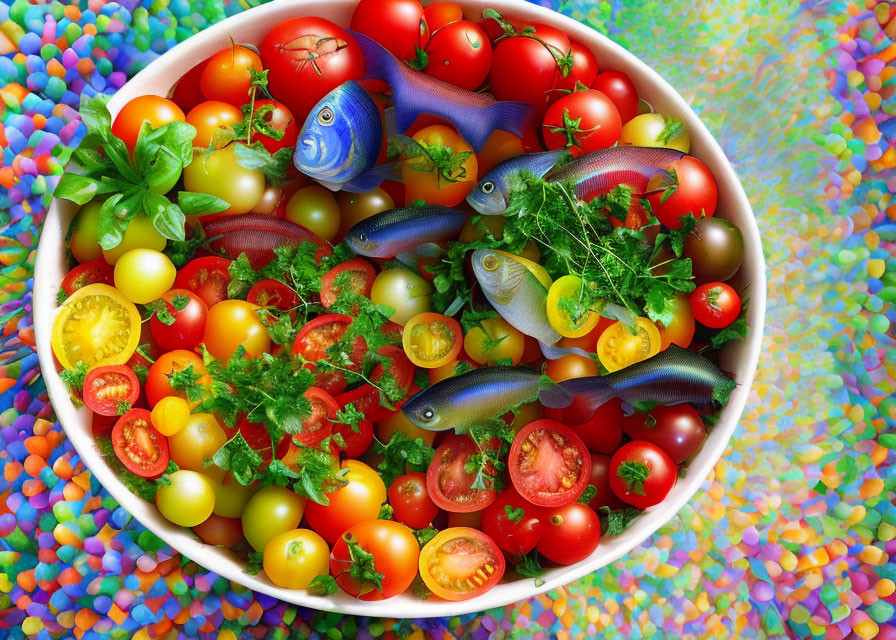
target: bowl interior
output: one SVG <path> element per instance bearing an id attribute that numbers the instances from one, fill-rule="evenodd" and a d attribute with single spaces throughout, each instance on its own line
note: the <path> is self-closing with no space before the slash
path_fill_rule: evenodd
<path id="1" fill-rule="evenodd" d="M 756 222 L 740 183 L 718 144 L 678 93 L 655 72 L 618 45 L 580 23 L 549 10 L 516 0 L 459 0 L 469 18 L 478 18 L 485 6 L 521 20 L 551 25 L 591 48 L 601 68 L 625 71 L 634 81 L 641 96 L 658 111 L 679 118 L 689 129 L 693 154 L 701 158 L 715 174 L 719 188 L 718 214 L 736 223 L 743 233 L 747 249 L 740 276 L 751 285 L 748 321 L 751 328 L 749 337 L 726 347 L 722 355 L 722 366 L 734 374 L 738 385 L 717 424 L 666 500 L 638 518 L 624 535 L 603 540 L 592 556 L 574 565 L 549 570 L 539 587 L 530 578 L 501 584 L 476 599 L 454 603 L 433 598 L 423 601 L 408 593 L 382 602 L 361 602 L 341 593 L 324 598 L 276 587 L 262 575 L 252 576 L 243 572 L 243 565 L 226 549 L 205 545 L 188 530 L 171 524 L 160 515 L 154 505 L 132 494 L 107 466 L 94 443 L 88 409 L 75 409 L 55 368 L 49 337 L 56 307 L 56 294 L 67 269 L 64 256 L 64 236 L 77 207 L 68 201 L 54 200 L 47 217 L 37 254 L 34 289 L 34 317 L 39 358 L 55 413 L 82 459 L 115 499 L 156 535 L 184 555 L 224 577 L 280 599 L 308 607 L 350 614 L 400 618 L 450 616 L 501 606 L 562 586 L 617 560 L 670 520 L 699 487 L 720 457 L 742 413 L 757 364 L 762 333 L 766 294 L 763 256 Z M 220 22 L 176 47 L 147 67 L 118 92 L 108 104 L 113 115 L 131 98 L 145 94 L 164 95 L 183 73 L 217 51 L 230 45 L 230 35 L 237 42 L 259 43 L 269 29 L 281 21 L 295 17 L 316 15 L 346 26 L 357 0 L 277 0 Z"/>

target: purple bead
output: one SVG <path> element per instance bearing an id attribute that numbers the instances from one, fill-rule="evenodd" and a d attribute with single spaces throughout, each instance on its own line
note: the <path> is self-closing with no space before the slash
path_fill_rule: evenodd
<path id="1" fill-rule="evenodd" d="M 25 33 L 19 40 L 18 45 L 21 52 L 27 55 L 38 54 L 41 47 L 41 38 L 35 33 Z"/>

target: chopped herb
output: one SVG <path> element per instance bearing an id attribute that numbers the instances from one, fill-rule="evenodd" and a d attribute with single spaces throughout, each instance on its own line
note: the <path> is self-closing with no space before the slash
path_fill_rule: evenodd
<path id="1" fill-rule="evenodd" d="M 617 475 L 625 481 L 627 489 L 638 495 L 645 496 L 644 482 L 649 476 L 650 472 L 650 468 L 645 464 L 641 462 L 625 460 L 621 463 L 617 470 Z"/>
<path id="2" fill-rule="evenodd" d="M 522 507 L 513 508 L 509 503 L 505 507 L 505 512 L 508 519 L 514 522 L 520 522 L 525 515 L 525 509 Z"/>
<path id="3" fill-rule="evenodd" d="M 371 584 L 382 592 L 382 581 L 386 576 L 377 571 L 373 554 L 361 547 L 359 543 L 349 532 L 341 536 L 347 547 L 349 554 L 349 560 L 335 560 L 335 562 L 344 562 L 347 566 L 343 569 L 343 573 L 347 573 L 362 587 Z"/>
<path id="4" fill-rule="evenodd" d="M 248 146 L 237 142 L 234 152 L 234 156 L 239 165 L 248 169 L 261 169 L 270 185 L 279 186 L 285 183 L 287 171 L 291 163 L 294 151 L 293 147 L 283 147 L 272 154 L 259 142 L 257 141 Z"/>
<path id="5" fill-rule="evenodd" d="M 329 453 L 309 447 L 302 447 L 296 463 L 299 469 L 297 473 L 298 479 L 292 487 L 296 492 L 322 505 L 329 505 L 327 494 L 347 484 L 346 476 L 349 470 L 346 466 L 338 470 L 334 468 L 333 458 Z"/>
<path id="6" fill-rule="evenodd" d="M 78 398 L 83 390 L 83 386 L 86 375 L 89 370 L 87 363 L 79 362 L 75 369 L 70 370 L 64 369 L 60 371 L 59 376 L 73 395 L 76 394 Z"/>
<path id="7" fill-rule="evenodd" d="M 737 319 L 729 326 L 721 330 L 712 337 L 711 342 L 712 348 L 717 349 L 731 341 L 738 340 L 746 337 L 750 331 L 745 317 L 742 316 Z"/>
<path id="8" fill-rule="evenodd" d="M 384 503 L 381 507 L 380 511 L 376 519 L 390 520 L 393 515 L 393 507 L 387 503 Z"/>
<path id="9" fill-rule="evenodd" d="M 249 485 L 256 477 L 257 470 L 263 462 L 261 455 L 249 445 L 241 433 L 237 433 L 236 435 L 219 448 L 212 458 L 213 463 L 222 469 L 231 471 L 234 478 L 242 485 Z"/>
<path id="10" fill-rule="evenodd" d="M 68 296 L 64 290 L 64 289 L 60 288 L 57 292 L 57 305 L 61 305 L 67 300 Z"/>
<path id="11" fill-rule="evenodd" d="M 421 472 L 426 471 L 435 453 L 433 448 L 425 444 L 421 438 L 411 440 L 402 432 L 396 432 L 386 444 L 376 440 L 373 447 L 376 454 L 383 457 L 377 469 L 387 487 L 398 477 L 404 474 L 409 470 Z"/>
<path id="12" fill-rule="evenodd" d="M 349 425 L 354 433 L 359 433 L 359 423 L 366 417 L 357 409 L 353 403 L 348 403 L 336 413 L 335 420 L 337 423 Z"/>
<path id="13" fill-rule="evenodd" d="M 183 390 L 189 402 L 197 402 L 203 398 L 207 392 L 207 388 L 198 382 L 202 376 L 194 370 L 192 364 L 184 369 L 175 371 L 167 375 L 169 386 L 175 390 Z"/>
<path id="14" fill-rule="evenodd" d="M 425 546 L 428 542 L 438 534 L 438 530 L 431 525 L 430 525 L 423 529 L 414 530 L 414 534 L 418 541 L 421 547 Z"/>
<path id="15" fill-rule="evenodd" d="M 582 494 L 577 501 L 583 504 L 589 504 L 590 502 L 595 496 L 597 492 L 597 486 L 590 484 L 586 486 L 586 487 Z"/>
<path id="16" fill-rule="evenodd" d="M 132 369 L 141 385 L 145 384 L 148 374 L 148 369 L 145 365 L 139 364 L 132 367 Z"/>
<path id="17" fill-rule="evenodd" d="M 684 125 L 679 121 L 669 116 L 663 116 L 664 124 L 664 128 L 657 137 L 656 141 L 668 146 L 669 142 L 673 139 L 682 136 L 686 131 Z"/>
<path id="18" fill-rule="evenodd" d="M 541 563 L 540 558 L 537 552 L 530 552 L 532 553 L 520 555 L 517 560 L 513 565 L 513 570 L 518 576 L 526 578 L 537 578 L 543 576 L 546 572 Z"/>
<path id="19" fill-rule="evenodd" d="M 130 402 L 124 401 L 116 401 L 116 414 L 120 416 L 126 413 L 131 410 L 132 406 Z"/>
<path id="20" fill-rule="evenodd" d="M 633 520 L 644 512 L 642 510 L 631 507 L 621 509 L 613 510 L 606 506 L 600 507 L 602 523 L 603 536 L 613 536 L 620 535 L 627 530 Z"/>
<path id="21" fill-rule="evenodd" d="M 689 235 L 696 235 L 695 229 L 698 222 L 691 212 L 686 215 L 679 218 L 681 224 L 678 229 L 672 229 L 668 231 L 669 238 L 671 247 L 675 255 L 680 258 L 683 254 L 685 241 Z"/>
<path id="22" fill-rule="evenodd" d="M 256 552 L 254 551 L 249 553 L 244 570 L 244 572 L 250 575 L 256 575 L 263 570 L 263 564 L 264 552 Z"/>
<path id="23" fill-rule="evenodd" d="M 159 486 L 156 482 L 141 477 L 126 469 L 115 453 L 110 437 L 97 437 L 96 442 L 106 462 L 126 487 L 133 493 L 149 501 L 153 501 L 157 493 Z"/>

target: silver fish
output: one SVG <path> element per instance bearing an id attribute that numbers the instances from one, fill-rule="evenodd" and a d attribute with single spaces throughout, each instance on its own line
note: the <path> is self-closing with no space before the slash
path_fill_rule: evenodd
<path id="1" fill-rule="evenodd" d="M 439 242 L 457 237 L 467 220 L 467 214 L 461 211 L 440 205 L 427 205 L 422 207 L 410 207 L 384 211 L 367 218 L 357 223 L 346 233 L 345 241 L 354 252 L 362 256 L 378 258 L 389 258 L 414 251 L 424 245 Z"/>

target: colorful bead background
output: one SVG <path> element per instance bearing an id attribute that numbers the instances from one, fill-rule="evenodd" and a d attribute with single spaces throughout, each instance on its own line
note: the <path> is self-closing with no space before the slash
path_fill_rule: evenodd
<path id="1" fill-rule="evenodd" d="M 700 492 L 678 516 L 628 557 L 570 586 L 515 605 L 462 618 L 408 621 L 358 619 L 298 609 L 245 590 L 174 554 L 113 501 L 85 469 L 53 420 L 39 376 L 30 316 L 31 274 L 38 234 L 53 187 L 81 133 L 75 108 L 82 93 L 112 92 L 159 53 L 208 25 L 255 3 L 206 0 L 96 0 L 43 4 L 4 0 L 0 7 L 0 225 L 0 571 L 0 638 L 69 638 L 362 638 L 429 634 L 432 638 L 779 638 L 896 639 L 896 514 L 893 506 L 896 393 L 896 159 L 896 9 L 886 2 L 678 1 L 544 2 L 607 33 L 655 67 L 694 105 L 738 169 L 762 230 L 769 273 L 769 308 L 762 360 L 747 410 L 726 454 Z"/>

